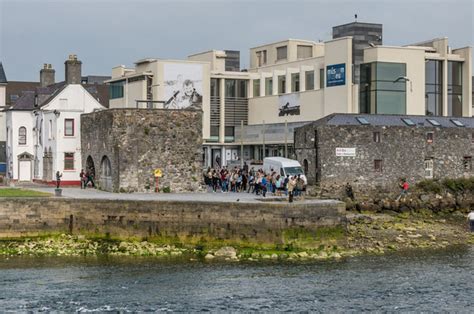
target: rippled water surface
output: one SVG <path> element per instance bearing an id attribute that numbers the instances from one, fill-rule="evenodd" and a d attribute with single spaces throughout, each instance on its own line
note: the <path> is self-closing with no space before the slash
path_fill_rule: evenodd
<path id="1" fill-rule="evenodd" d="M 456 311 L 471 312 L 474 287 L 474 247 L 462 247 L 443 251 L 420 251 L 379 256 L 363 256 L 343 260 L 307 263 L 212 263 L 123 258 L 0 258 L 0 310 L 5 311 L 31 310 L 98 311 L 222 311 L 299 311 L 303 310 L 326 311 Z"/>

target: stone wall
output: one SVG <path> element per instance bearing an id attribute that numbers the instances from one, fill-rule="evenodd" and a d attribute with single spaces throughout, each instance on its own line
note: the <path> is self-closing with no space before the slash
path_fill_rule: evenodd
<path id="1" fill-rule="evenodd" d="M 399 191 L 398 182 L 400 178 L 406 178 L 411 185 L 425 179 L 425 160 L 433 158 L 433 179 L 472 177 L 474 173 L 471 160 L 470 170 L 465 164 L 465 157 L 474 156 L 473 130 L 469 128 L 404 127 L 400 126 L 360 126 L 314 125 L 310 124 L 296 130 L 295 135 L 295 149 L 298 161 L 303 165 L 307 160 L 308 166 L 308 179 L 311 184 L 318 183 L 322 189 L 338 191 L 348 182 L 359 191 L 395 192 Z M 342 148 L 356 148 L 356 157 L 344 157 L 336 156 L 335 152 L 337 147 Z M 375 160 L 382 160 L 382 171 L 376 171 L 374 165 Z M 374 142 L 374 132 L 380 132 L 380 142 Z M 433 142 L 429 143 L 427 139 L 427 132 L 433 132 Z"/>
<path id="2" fill-rule="evenodd" d="M 102 189 L 115 192 L 145 192 L 148 185 L 152 191 L 155 185 L 154 170 L 158 168 L 162 170 L 163 175 L 158 184 L 161 189 L 168 187 L 174 192 L 201 191 L 202 149 L 202 112 L 193 110 L 134 109 L 110 109 L 102 111 L 81 115 L 81 133 L 82 161 L 85 168 L 92 159 L 95 169 L 96 181 Z M 110 172 L 106 169 L 110 163 Z"/>
<path id="3" fill-rule="evenodd" d="M 284 230 L 297 228 L 302 231 L 310 231 L 322 226 L 337 226 L 345 223 L 345 203 L 335 201 L 295 203 L 291 204 L 278 202 L 252 203 L 237 202 L 233 203 L 211 202 L 147 201 L 128 201 L 61 199 L 34 198 L 28 199 L 19 199 L 7 198 L 0 203 L 0 237 L 16 237 L 60 232 L 65 233 L 107 235 L 119 237 L 127 237 L 136 236 L 140 237 L 159 236 L 173 237 L 178 236 L 207 236 L 223 239 L 247 239 L 251 241 L 279 241 Z"/>

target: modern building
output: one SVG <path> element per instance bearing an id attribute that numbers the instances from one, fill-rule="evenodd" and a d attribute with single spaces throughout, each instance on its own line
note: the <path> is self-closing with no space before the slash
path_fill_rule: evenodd
<path id="1" fill-rule="evenodd" d="M 334 27 L 333 32 L 334 39 L 324 42 L 290 39 L 258 46 L 250 49 L 249 69 L 238 71 L 236 51 L 222 50 L 212 50 L 192 55 L 186 60 L 143 59 L 135 63 L 135 67 L 130 69 L 121 66 L 113 69 L 110 84 L 112 96 L 111 108 L 129 107 L 144 108 L 167 108 L 184 89 L 173 87 L 186 77 L 194 77 L 191 81 L 203 79 L 196 91 L 202 98 L 203 122 L 203 160 L 206 166 L 219 166 L 247 161 L 260 162 L 265 156 L 283 156 L 294 157 L 292 130 L 295 128 L 334 113 L 357 113 L 472 117 L 472 47 L 454 49 L 449 47 L 447 37 L 401 47 L 382 46 L 382 25 L 358 22 Z M 360 67 L 360 85 L 355 79 L 353 72 Z M 174 64 L 173 70 L 166 69 L 165 64 Z M 342 36 L 347 33 L 353 36 Z"/>
<path id="2" fill-rule="evenodd" d="M 0 126 L 5 126 L 6 122 L 5 114 L 3 111 L 6 107 L 6 87 L 8 83 L 2 63 L 0 61 Z M 0 175 L 5 175 L 6 171 L 6 130 L 4 127 L 0 127 Z"/>
<path id="3" fill-rule="evenodd" d="M 341 191 L 347 183 L 366 192 L 373 191 L 392 191 L 398 189 L 398 180 L 405 178 L 412 184 L 425 179 L 433 179 L 474 177 L 474 170 L 472 160 L 474 153 L 474 117 L 440 117 L 405 115 L 332 114 L 295 130 L 295 149 L 297 158 L 303 166 L 306 175 L 310 184 L 317 184 L 322 188 L 328 190 Z"/>
<path id="4" fill-rule="evenodd" d="M 383 44 L 383 25 L 375 23 L 355 22 L 334 26 L 332 30 L 333 39 L 350 36 L 353 38 L 352 52 L 353 68 L 353 83 L 358 84 L 360 80 L 360 64 L 364 62 L 364 49 L 368 47 L 378 46 Z"/>
<path id="5" fill-rule="evenodd" d="M 79 174 L 82 168 L 81 159 L 80 118 L 81 114 L 104 109 L 97 99 L 98 95 L 81 84 L 81 63 L 74 54 L 65 62 L 66 76 L 66 81 L 54 84 L 54 71 L 50 65 L 46 64 L 40 72 L 40 87 L 33 91 L 24 92 L 6 112 L 7 156 L 7 175 L 10 180 L 26 182 L 32 181 L 51 182 L 55 181 L 55 173 L 59 170 L 62 174 L 62 183 L 79 185 L 80 181 Z"/>

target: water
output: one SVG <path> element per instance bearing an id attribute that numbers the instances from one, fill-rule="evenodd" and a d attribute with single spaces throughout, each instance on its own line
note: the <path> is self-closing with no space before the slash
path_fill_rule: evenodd
<path id="1" fill-rule="evenodd" d="M 440 251 L 428 251 L 424 250 L 378 256 L 361 256 L 343 260 L 306 263 L 234 263 L 171 261 L 138 258 L 39 258 L 35 257 L 0 259 L 0 311 L 149 311 L 307 311 L 430 311 L 471 312 L 472 308 L 474 285 L 474 246 Z"/>

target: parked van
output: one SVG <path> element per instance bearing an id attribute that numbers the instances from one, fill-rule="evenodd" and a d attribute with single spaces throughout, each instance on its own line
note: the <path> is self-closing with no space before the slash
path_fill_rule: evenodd
<path id="1" fill-rule="evenodd" d="M 272 170 L 280 174 L 281 176 L 286 177 L 287 175 L 291 176 L 295 176 L 300 175 L 304 182 L 307 186 L 307 179 L 303 171 L 302 167 L 298 161 L 286 158 L 280 157 L 268 157 L 264 158 L 263 165 L 263 170 L 267 173 L 271 173 Z"/>

